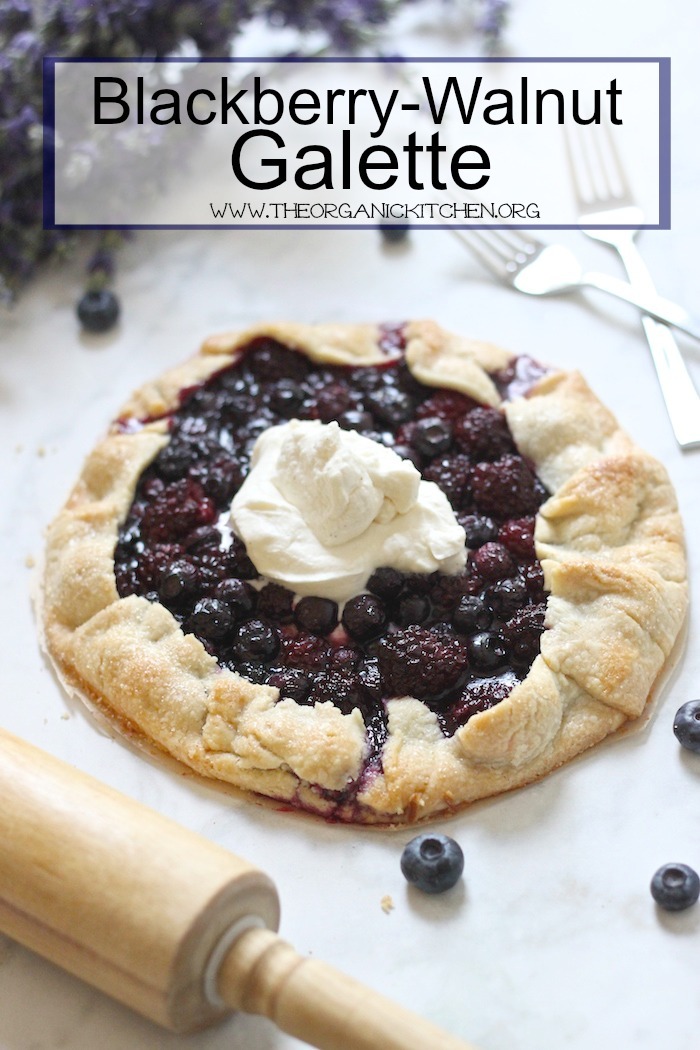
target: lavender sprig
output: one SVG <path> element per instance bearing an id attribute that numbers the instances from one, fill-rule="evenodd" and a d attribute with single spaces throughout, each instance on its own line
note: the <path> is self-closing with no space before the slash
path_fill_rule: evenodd
<path id="1" fill-rule="evenodd" d="M 60 258 L 73 246 L 76 234 L 42 229 L 42 56 L 99 58 L 120 57 L 166 57 L 188 47 L 203 56 L 228 55 L 236 38 L 254 18 L 298 32 L 300 39 L 299 53 L 303 53 L 303 38 L 311 34 L 337 53 L 348 54 L 372 45 L 379 33 L 410 0 L 184 0 L 29 0 L 0 0 L 0 301 L 11 301 L 43 260 Z M 495 50 L 503 28 L 508 0 L 453 0 L 481 6 L 479 30 L 486 50 Z M 112 249 L 103 247 L 99 271 L 104 284 L 113 269 Z M 87 265 L 94 284 L 95 268 Z"/>

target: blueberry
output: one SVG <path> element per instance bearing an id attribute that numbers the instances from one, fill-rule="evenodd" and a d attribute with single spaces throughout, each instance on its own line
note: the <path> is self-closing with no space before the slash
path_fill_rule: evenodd
<path id="1" fill-rule="evenodd" d="M 281 379 L 272 390 L 270 394 L 270 405 L 279 414 L 288 419 L 295 415 L 304 401 L 305 391 L 302 385 L 289 379 Z"/>
<path id="2" fill-rule="evenodd" d="M 676 713 L 673 725 L 673 730 L 678 740 L 683 747 L 694 752 L 700 752 L 700 700 L 693 700 L 682 705 Z"/>
<path id="3" fill-rule="evenodd" d="M 165 601 L 174 601 L 185 596 L 193 590 L 197 579 L 197 572 L 193 565 L 184 561 L 175 561 L 162 575 L 159 582 L 158 591 L 161 599 Z"/>
<path id="4" fill-rule="evenodd" d="M 462 875 L 464 864 L 464 857 L 461 847 L 450 837 L 438 834 L 426 833 L 413 838 L 405 847 L 401 859 L 401 870 L 408 882 L 424 892 L 433 894 L 443 892 L 453 887 Z"/>
<path id="5" fill-rule="evenodd" d="M 400 598 L 396 615 L 396 622 L 402 627 L 406 627 L 412 624 L 423 624 L 428 618 L 431 611 L 431 605 L 429 599 L 423 595 L 417 594 L 407 594 Z"/>
<path id="6" fill-rule="evenodd" d="M 497 633 L 485 632 L 479 632 L 467 640 L 468 653 L 471 664 L 482 670 L 492 670 L 505 663 L 507 654 L 503 641 Z"/>
<path id="7" fill-rule="evenodd" d="M 223 602 L 228 608 L 234 622 L 238 623 L 250 615 L 254 608 L 255 592 L 251 586 L 243 581 L 236 578 L 227 578 L 218 583 L 214 593 L 216 598 Z"/>
<path id="8" fill-rule="evenodd" d="M 452 444 L 453 436 L 453 431 L 450 423 L 438 417 L 428 417 L 417 422 L 411 437 L 411 442 L 418 452 L 427 457 L 433 457 L 448 451 Z"/>
<path id="9" fill-rule="evenodd" d="M 408 238 L 409 228 L 407 225 L 400 225 L 394 222 L 385 221 L 378 224 L 378 229 L 383 240 L 388 244 L 398 244 L 403 242 Z"/>
<path id="10" fill-rule="evenodd" d="M 342 616 L 342 622 L 348 633 L 360 641 L 367 640 L 381 633 L 386 621 L 386 614 L 383 603 L 376 597 L 371 594 L 361 594 L 348 601 L 345 605 Z"/>
<path id="11" fill-rule="evenodd" d="M 357 409 L 349 409 L 339 416 L 337 421 L 342 430 L 369 431 L 373 429 L 375 422 L 371 413 Z"/>
<path id="12" fill-rule="evenodd" d="M 527 590 L 525 582 L 520 577 L 501 579 L 486 590 L 486 601 L 493 612 L 503 620 L 507 620 L 512 616 L 525 604 L 527 597 Z"/>
<path id="13" fill-rule="evenodd" d="M 493 614 L 481 598 L 477 596 L 466 595 L 461 598 L 452 618 L 452 623 L 456 630 L 465 633 L 470 633 L 474 631 L 484 631 L 492 625 Z"/>
<path id="14" fill-rule="evenodd" d="M 305 596 L 300 599 L 294 609 L 294 619 L 298 627 L 315 634 L 324 635 L 331 633 L 337 625 L 338 619 L 338 606 L 336 602 L 324 598 L 312 596 Z"/>
<path id="15" fill-rule="evenodd" d="M 310 682 L 308 678 L 301 670 L 290 668 L 284 668 L 274 672 L 269 676 L 268 684 L 279 689 L 280 698 L 288 698 L 302 704 L 306 701 L 310 691 Z"/>
<path id="16" fill-rule="evenodd" d="M 368 404 L 373 413 L 380 422 L 386 425 L 397 426 L 409 420 L 413 414 L 414 404 L 413 399 L 406 393 L 393 386 L 385 386 L 368 395 Z"/>
<path id="17" fill-rule="evenodd" d="M 389 567 L 379 567 L 370 577 L 367 584 L 368 590 L 382 599 L 389 600 L 398 596 L 402 589 L 404 584 L 404 575 L 399 571 Z"/>
<path id="18" fill-rule="evenodd" d="M 233 619 L 227 606 L 217 598 L 202 598 L 196 603 L 187 623 L 190 630 L 208 640 L 215 641 L 223 639 L 230 631 L 233 626 Z"/>
<path id="19" fill-rule="evenodd" d="M 700 879 L 695 870 L 683 863 L 667 863 L 657 870 L 652 879 L 650 887 L 652 896 L 659 906 L 669 911 L 678 911 L 683 910 L 695 904 L 700 895 Z"/>
<path id="20" fill-rule="evenodd" d="M 279 636 L 272 626 L 259 619 L 252 619 L 241 625 L 234 646 L 234 651 L 238 659 L 247 662 L 268 662 L 273 659 L 279 650 L 280 644 Z"/>
<path id="21" fill-rule="evenodd" d="M 120 310 L 119 302 L 114 293 L 106 289 L 92 290 L 85 292 L 79 301 L 76 310 L 78 318 L 83 328 L 91 332 L 102 333 L 113 327 L 118 318 Z"/>
<path id="22" fill-rule="evenodd" d="M 459 517 L 459 524 L 464 528 L 466 536 L 466 545 L 470 550 L 474 550 L 497 538 L 498 534 L 498 529 L 492 519 L 482 515 L 466 514 Z"/>

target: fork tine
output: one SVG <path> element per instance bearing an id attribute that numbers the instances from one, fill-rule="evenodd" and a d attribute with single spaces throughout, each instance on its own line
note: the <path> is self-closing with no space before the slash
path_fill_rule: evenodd
<path id="1" fill-rule="evenodd" d="M 564 143 L 573 187 L 578 206 L 582 209 L 596 205 L 619 206 L 632 203 L 631 192 L 609 123 L 607 121 L 600 124 L 600 132 L 589 127 L 573 129 L 565 125 Z"/>
<path id="2" fill-rule="evenodd" d="M 620 191 L 619 197 L 626 199 L 631 199 L 631 189 L 628 183 L 623 165 L 615 141 L 610 124 L 606 121 L 603 125 L 603 136 L 596 136 L 598 149 L 602 152 L 604 138 L 606 142 L 608 151 L 608 156 L 615 174 Z"/>
<path id="3" fill-rule="evenodd" d="M 579 207 L 583 207 L 591 202 L 592 175 L 587 151 L 575 147 L 580 144 L 574 144 L 574 131 L 568 124 L 564 124 L 564 139 L 566 156 L 575 197 Z"/>
<path id="4" fill-rule="evenodd" d="M 508 274 L 506 263 L 508 256 L 504 256 L 502 252 L 495 249 L 493 240 L 482 235 L 487 231 L 477 230 L 464 231 L 453 227 L 448 227 L 449 231 L 459 240 L 466 245 L 485 267 L 502 279 L 506 278 Z"/>

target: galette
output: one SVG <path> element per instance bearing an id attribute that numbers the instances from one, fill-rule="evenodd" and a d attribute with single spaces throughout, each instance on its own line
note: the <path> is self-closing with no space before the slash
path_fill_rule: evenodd
<path id="1" fill-rule="evenodd" d="M 43 594 L 45 643 L 63 681 L 131 737 L 202 775 L 330 819 L 359 823 L 411 823 L 537 780 L 641 715 L 673 651 L 686 614 L 687 588 L 682 526 L 665 467 L 635 445 L 580 377 L 419 321 L 398 325 L 267 324 L 210 338 L 193 358 L 136 391 L 92 453 L 48 535 Z"/>

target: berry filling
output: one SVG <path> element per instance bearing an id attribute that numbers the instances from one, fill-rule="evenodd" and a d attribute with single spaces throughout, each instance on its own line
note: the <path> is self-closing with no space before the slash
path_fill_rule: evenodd
<path id="1" fill-rule="evenodd" d="M 281 697 L 306 705 L 329 700 L 345 713 L 358 708 L 366 724 L 370 751 L 367 769 L 378 769 L 387 732 L 386 700 L 413 695 L 434 711 L 447 737 L 474 715 L 501 702 L 526 675 L 539 650 L 546 603 L 543 575 L 534 548 L 535 514 L 548 493 L 527 460 L 518 453 L 504 414 L 457 392 L 423 385 L 411 374 L 403 358 L 404 339 L 402 326 L 383 326 L 380 343 L 389 360 L 381 365 L 357 367 L 314 364 L 302 354 L 266 338 L 255 339 L 228 365 L 199 386 L 183 391 L 179 406 L 168 415 L 170 441 L 141 476 L 115 549 L 115 571 L 119 596 L 137 594 L 166 606 L 187 633 L 195 634 L 221 665 L 257 683 L 275 685 Z M 443 490 L 465 532 L 469 554 L 465 570 L 455 575 L 406 573 L 379 566 L 363 591 L 342 606 L 322 597 L 298 597 L 279 584 L 262 579 L 229 524 L 230 502 L 249 472 L 252 448 L 262 431 L 291 419 L 337 421 L 341 426 L 391 447 Z M 493 378 L 504 395 L 523 392 L 544 370 L 535 362 L 521 357 Z"/>

